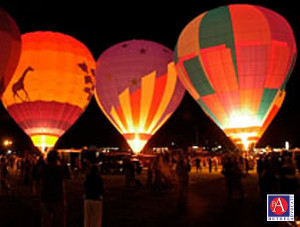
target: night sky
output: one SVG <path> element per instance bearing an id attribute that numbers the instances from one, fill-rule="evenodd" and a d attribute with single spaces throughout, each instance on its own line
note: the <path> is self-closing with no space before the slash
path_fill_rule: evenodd
<path id="1" fill-rule="evenodd" d="M 195 17 L 205 11 L 224 5 L 235 3 L 247 3 L 260 5 L 272 9 L 286 18 L 292 26 L 297 42 L 299 38 L 298 11 L 295 0 L 287 0 L 276 3 L 272 0 L 240 1 L 223 1 L 212 0 L 200 1 L 196 4 L 191 1 L 168 2 L 142 1 L 135 3 L 128 1 L 96 1 L 86 0 L 81 2 L 57 0 L 47 1 L 26 1 L 0 0 L 0 6 L 12 16 L 18 25 L 21 33 L 37 31 L 56 31 L 70 35 L 84 43 L 90 50 L 96 60 L 104 50 L 119 42 L 134 39 L 144 39 L 154 41 L 173 49 L 181 30 Z M 212 146 L 220 144 L 224 146 L 230 145 L 229 141 L 221 130 L 206 116 L 198 105 L 187 92 L 179 107 L 168 121 L 152 138 L 148 143 L 147 147 L 160 146 L 170 146 L 172 141 L 180 147 L 197 144 Z M 60 139 L 57 144 L 57 148 L 78 148 L 93 145 L 100 147 L 105 146 L 119 146 L 124 148 L 128 147 L 124 139 L 106 118 L 98 107 L 96 102 L 93 98 L 90 105 L 78 120 Z M 287 85 L 287 95 L 281 109 L 259 142 L 258 146 L 265 146 L 280 147 L 284 146 L 284 141 L 288 140 L 292 147 L 300 146 L 300 124 L 298 103 L 300 99 L 300 92 L 299 65 L 297 61 L 294 71 Z M 17 150 L 31 149 L 32 145 L 28 136 L 17 126 L 0 103 L 0 139 L 2 144 L 3 138 L 8 137 L 13 139 Z"/>

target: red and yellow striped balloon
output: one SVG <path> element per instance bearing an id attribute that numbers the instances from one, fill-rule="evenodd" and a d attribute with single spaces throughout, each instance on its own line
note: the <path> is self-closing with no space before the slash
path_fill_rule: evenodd
<path id="1" fill-rule="evenodd" d="M 178 106 L 182 99 L 185 90 L 178 79 L 173 60 L 173 52 L 162 45 L 151 41 L 141 40 L 132 40 L 116 44 L 104 52 L 99 58 L 97 62 L 96 75 L 96 99 L 102 111 L 124 137 L 134 152 L 136 153 L 140 152 L 152 136 L 169 118 Z"/>
<path id="2" fill-rule="evenodd" d="M 180 34 L 175 52 L 175 61 L 181 80 L 186 88 L 206 113 L 236 144 L 243 143 L 246 149 L 250 143 L 256 143 L 269 125 L 281 106 L 285 96 L 285 88 L 296 60 L 296 45 L 294 36 L 291 26 L 282 16 L 271 10 L 258 6 L 242 4 L 220 7 L 203 13 L 190 22 Z"/>
<path id="3" fill-rule="evenodd" d="M 21 38 L 18 26 L 14 21 L 9 14 L 0 8 L 0 99 L 10 81 L 17 66 L 21 51 Z"/>
<path id="4" fill-rule="evenodd" d="M 88 105 L 93 94 L 94 86 L 94 78 L 95 60 L 87 47 L 77 40 L 70 36 L 61 33 L 53 32 L 35 32 L 22 35 L 22 51 L 20 61 L 13 77 L 4 94 L 2 99 L 5 107 L 9 113 L 17 123 L 30 137 L 35 145 L 43 150 L 47 147 L 52 148 L 58 139 L 78 118 Z"/>

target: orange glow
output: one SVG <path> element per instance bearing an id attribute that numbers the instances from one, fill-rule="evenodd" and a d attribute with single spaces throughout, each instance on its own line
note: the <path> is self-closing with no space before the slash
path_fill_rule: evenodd
<path id="1" fill-rule="evenodd" d="M 257 119 L 256 120 L 256 116 L 250 115 L 246 113 L 235 112 L 234 110 L 229 119 L 229 123 L 227 127 L 230 128 L 243 128 L 250 127 L 261 126 Z"/>
<path id="2" fill-rule="evenodd" d="M 233 142 L 238 145 L 243 145 L 243 150 L 247 151 L 248 150 L 249 150 L 251 144 L 254 145 L 256 144 L 259 138 L 258 136 L 258 127 L 255 127 L 257 130 L 250 131 L 246 129 L 248 128 L 244 128 L 235 132 L 233 132 L 233 131 L 229 133 L 229 132 L 225 130 L 226 132 L 226 133 Z"/>
<path id="3" fill-rule="evenodd" d="M 135 135 L 134 139 L 130 140 L 131 139 L 127 139 L 127 141 L 134 153 L 136 154 L 138 153 L 143 149 L 147 142 L 147 140 L 144 140 L 140 139 L 138 134 L 135 134 Z"/>
<path id="4" fill-rule="evenodd" d="M 30 137 L 34 145 L 39 148 L 42 152 L 45 152 L 47 147 L 48 151 L 49 149 L 53 148 L 59 137 L 58 136 L 48 135 L 34 135 Z"/>
<path id="5" fill-rule="evenodd" d="M 47 148 L 52 148 L 55 144 L 58 138 L 64 134 L 73 124 L 83 112 L 89 103 L 93 95 L 95 84 L 94 69 L 95 71 L 95 62 L 92 55 L 86 46 L 71 36 L 56 32 L 44 31 L 28 33 L 22 35 L 22 49 L 19 63 L 12 78 L 5 91 L 2 98 L 3 104 L 11 116 L 26 134 L 30 136 L 34 144 L 43 151 Z"/>

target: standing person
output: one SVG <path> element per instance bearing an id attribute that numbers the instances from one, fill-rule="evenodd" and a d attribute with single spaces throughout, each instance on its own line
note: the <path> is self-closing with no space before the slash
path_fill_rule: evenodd
<path id="1" fill-rule="evenodd" d="M 65 180 L 67 177 L 65 171 L 62 166 L 58 165 L 58 152 L 55 150 L 48 152 L 47 159 L 47 164 L 43 165 L 40 172 L 41 188 L 41 209 L 42 223 L 42 227 L 62 227 L 66 226 L 66 221 L 65 208 L 66 204 L 65 189 Z"/>
<path id="2" fill-rule="evenodd" d="M 103 202 L 103 196 L 104 192 L 103 181 L 99 173 L 99 168 L 95 165 L 93 165 L 90 170 L 90 172 L 86 177 L 84 184 L 85 193 L 84 206 L 84 227 L 101 227 L 102 225 Z"/>
<path id="3" fill-rule="evenodd" d="M 180 154 L 178 160 L 176 167 L 176 172 L 178 179 L 179 187 L 178 204 L 178 208 L 179 212 L 185 212 L 188 199 L 188 193 L 189 173 L 189 168 L 187 160 L 184 159 L 182 154 Z"/>
<path id="4" fill-rule="evenodd" d="M 247 156 L 245 159 L 245 166 L 246 174 L 248 174 L 250 168 L 249 165 L 249 161 Z"/>
<path id="5" fill-rule="evenodd" d="M 45 164 L 45 162 L 43 156 L 40 156 L 36 163 L 33 167 L 32 171 L 33 187 L 32 186 L 33 195 L 40 195 L 40 172 L 43 167 Z"/>
<path id="6" fill-rule="evenodd" d="M 147 185 L 150 189 L 152 187 L 153 183 L 152 184 L 153 174 L 153 164 L 152 161 L 148 167 L 147 174 Z"/>
<path id="7" fill-rule="evenodd" d="M 0 169 L 0 179 L 1 181 L 0 190 L 1 188 L 0 192 L 5 193 L 10 193 L 10 187 L 7 179 L 8 177 L 8 175 L 7 162 L 5 157 L 3 157 L 1 158 Z"/>
<path id="8" fill-rule="evenodd" d="M 129 188 L 135 181 L 135 171 L 134 166 L 130 159 L 129 158 L 125 158 L 124 160 L 124 164 L 125 174 L 124 173 L 125 178 L 125 182 L 126 188 Z"/>
<path id="9" fill-rule="evenodd" d="M 280 193 L 287 194 L 296 194 L 297 190 L 297 183 L 296 170 L 296 166 L 290 154 L 283 156 L 283 163 L 280 172 Z"/>
<path id="10" fill-rule="evenodd" d="M 200 169 L 201 172 L 201 165 L 200 160 L 198 157 L 195 159 L 196 169 L 197 174 L 198 173 Z"/>
<path id="11" fill-rule="evenodd" d="M 235 192 L 239 192 L 241 198 L 244 198 L 244 191 L 242 181 L 242 171 L 239 164 L 237 155 L 229 155 L 225 157 L 224 157 L 222 174 L 223 173 L 224 174 L 226 182 L 228 195 L 228 200 L 232 200 L 234 191 Z"/>
<path id="12" fill-rule="evenodd" d="M 24 176 L 23 183 L 27 185 L 31 183 L 31 179 L 30 175 L 31 169 L 32 165 L 31 167 L 31 162 L 29 156 L 27 155 L 24 160 L 23 164 L 24 172 Z"/>
<path id="13" fill-rule="evenodd" d="M 213 172 L 212 171 L 212 158 L 210 156 L 208 162 L 209 160 L 209 173 Z"/>

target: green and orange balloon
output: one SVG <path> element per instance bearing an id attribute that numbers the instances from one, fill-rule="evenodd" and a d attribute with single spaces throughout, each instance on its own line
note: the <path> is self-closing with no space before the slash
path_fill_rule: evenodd
<path id="1" fill-rule="evenodd" d="M 220 7 L 203 13 L 190 22 L 180 34 L 175 51 L 175 61 L 179 76 L 185 87 L 206 113 L 236 144 L 243 144 L 246 150 L 250 144 L 256 144 L 281 107 L 286 94 L 285 88 L 294 66 L 296 58 L 296 45 L 293 31 L 286 19 L 277 13 L 264 7 L 244 4 Z"/>

